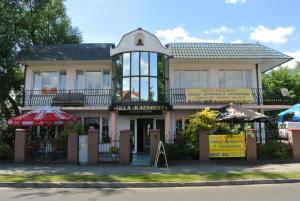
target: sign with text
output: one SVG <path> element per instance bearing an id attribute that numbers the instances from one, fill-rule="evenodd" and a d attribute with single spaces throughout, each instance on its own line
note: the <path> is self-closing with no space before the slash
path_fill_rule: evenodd
<path id="1" fill-rule="evenodd" d="M 253 94 L 252 95 L 252 90 L 248 88 L 196 88 L 185 89 L 185 94 L 187 103 L 188 102 L 205 102 L 226 103 L 245 103 L 249 104 L 254 103 Z"/>
<path id="2" fill-rule="evenodd" d="M 218 135 L 220 134 L 216 135 L 209 135 L 209 157 L 212 158 L 222 158 L 241 157 L 245 157 L 246 145 L 245 139 L 245 135 L 241 134 L 231 134 L 233 135 L 227 134 Z"/>

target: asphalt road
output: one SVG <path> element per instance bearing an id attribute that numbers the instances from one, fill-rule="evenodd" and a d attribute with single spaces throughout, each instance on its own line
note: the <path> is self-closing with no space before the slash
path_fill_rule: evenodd
<path id="1" fill-rule="evenodd" d="M 146 188 L 116 189 L 29 189 L 7 188 L 0 188 L 0 200 L 3 201 L 16 200 L 21 201 L 25 200 L 36 201 L 52 201 L 56 200 L 63 201 L 75 201 L 79 200 L 84 201 L 132 201 L 183 201 L 187 200 L 190 201 L 196 200 L 211 201 L 268 201 L 300 201 L 300 184 L 276 184 L 274 185 L 260 185 L 238 186 L 199 187 L 179 188 Z"/>

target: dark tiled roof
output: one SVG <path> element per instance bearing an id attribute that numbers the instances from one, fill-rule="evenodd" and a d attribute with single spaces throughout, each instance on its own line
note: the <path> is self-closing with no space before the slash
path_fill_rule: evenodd
<path id="1" fill-rule="evenodd" d="M 91 44 L 72 44 L 54 45 L 50 45 L 34 46 L 30 48 L 22 50 L 17 56 L 17 61 L 34 60 L 46 60 L 44 61 L 51 60 L 105 60 L 110 59 L 110 47 L 115 45 L 112 43 L 95 43 Z"/>
<path id="2" fill-rule="evenodd" d="M 258 43 L 251 43 L 253 44 L 245 43 L 237 43 L 239 44 L 233 43 L 170 43 L 166 45 L 169 49 L 170 47 L 171 54 L 174 58 L 183 59 L 183 58 L 192 59 L 284 59 L 289 60 L 293 58 L 284 54 L 272 49 Z"/>

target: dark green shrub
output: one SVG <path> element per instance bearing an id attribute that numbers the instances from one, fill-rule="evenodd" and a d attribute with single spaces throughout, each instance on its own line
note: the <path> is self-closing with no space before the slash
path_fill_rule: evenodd
<path id="1" fill-rule="evenodd" d="M 270 141 L 265 144 L 259 144 L 257 150 L 258 159 L 291 159 L 292 157 L 292 150 L 289 144 L 287 143 L 280 142 L 274 141 Z"/>
<path id="2" fill-rule="evenodd" d="M 9 160 L 13 159 L 13 153 L 12 149 L 8 144 L 4 143 L 0 143 L 0 160 Z"/>
<path id="3" fill-rule="evenodd" d="M 166 144 L 166 149 L 167 159 L 170 160 L 186 160 L 197 159 L 198 157 L 198 153 L 197 149 L 193 148 L 192 146 L 188 146 L 184 143 L 176 143 L 172 144 Z"/>

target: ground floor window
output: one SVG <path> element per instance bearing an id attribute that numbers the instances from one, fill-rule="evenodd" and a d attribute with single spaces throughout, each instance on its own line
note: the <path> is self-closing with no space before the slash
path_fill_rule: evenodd
<path id="1" fill-rule="evenodd" d="M 108 118 L 106 117 L 83 117 L 83 121 L 85 133 L 87 134 L 88 130 L 91 128 L 99 130 L 100 134 L 99 132 L 100 138 L 99 139 L 100 143 L 110 143 L 109 129 L 109 125 Z"/>
<path id="2" fill-rule="evenodd" d="M 191 119 L 192 116 L 190 115 L 176 115 L 176 129 L 175 136 L 177 133 L 177 135 L 182 133 L 185 129 L 186 130 L 188 124 L 190 119 Z"/>

